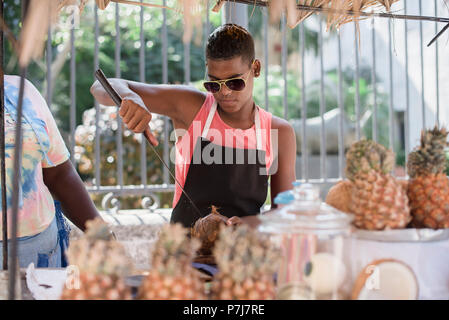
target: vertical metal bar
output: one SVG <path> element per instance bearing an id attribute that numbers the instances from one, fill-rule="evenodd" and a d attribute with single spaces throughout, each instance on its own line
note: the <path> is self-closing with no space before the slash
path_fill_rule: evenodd
<path id="1" fill-rule="evenodd" d="M 392 20 L 388 18 L 389 48 L 389 146 L 393 151 L 394 153 L 394 118 L 393 97 L 394 93 L 393 88 L 393 75 L 392 52 L 392 32 L 391 28 Z"/>
<path id="2" fill-rule="evenodd" d="M 3 271 L 8 269 L 8 254 L 7 237 L 8 233 L 7 220 L 7 207 L 6 184 L 5 152 L 5 130 L 4 93 L 4 33 L 3 28 L 0 28 L 0 164 L 1 186 L 2 219 L 2 250 L 3 256 L 2 267 Z M 4 5 L 3 1 L 0 1 L 0 17 L 3 21 L 4 17 Z"/>
<path id="3" fill-rule="evenodd" d="M 206 31 L 205 33 L 206 37 L 206 41 L 208 37 L 210 32 L 210 15 L 209 17 L 210 5 L 208 0 L 206 3 Z"/>
<path id="4" fill-rule="evenodd" d="M 145 46 L 144 31 L 143 27 L 144 23 L 144 6 L 141 6 L 140 11 L 140 39 L 139 62 L 139 82 L 145 82 Z M 142 184 L 145 188 L 147 184 L 146 151 L 146 141 L 142 137 L 140 145 L 141 157 L 140 156 L 141 168 L 141 180 Z M 143 0 L 140 1 L 143 2 Z"/>
<path id="5" fill-rule="evenodd" d="M 341 35 L 339 31 L 337 36 L 338 46 L 338 105 L 340 112 L 339 120 L 338 143 L 338 152 L 339 174 L 339 179 L 344 177 L 344 130 L 344 125 L 345 113 L 343 101 L 343 90 L 342 67 L 342 62 L 341 39 Z"/>
<path id="6" fill-rule="evenodd" d="M 21 177 L 22 159 L 22 144 L 23 140 L 22 125 L 23 103 L 24 98 L 25 82 L 27 71 L 27 66 L 20 66 L 20 80 L 18 101 L 17 110 L 17 119 L 15 127 L 15 140 L 13 171 L 12 193 L 11 206 L 11 215 L 12 219 L 11 223 L 12 227 L 11 234 L 11 250 L 10 255 L 8 258 L 9 262 L 8 296 L 8 300 L 14 300 L 16 297 L 16 277 L 19 266 L 17 265 L 18 261 L 18 243 L 17 239 L 18 223 L 19 198 Z M 21 3 L 21 21 L 24 22 L 28 11 L 29 4 L 29 0 L 23 0 Z"/>
<path id="7" fill-rule="evenodd" d="M 305 50 L 306 40 L 305 36 L 304 23 L 301 23 L 299 32 L 300 36 L 300 45 L 301 67 L 301 85 L 302 107 L 301 117 L 302 123 L 301 146 L 302 163 L 301 164 L 302 177 L 307 183 L 308 179 L 308 159 L 307 136 L 307 130 L 306 126 L 307 114 L 307 106 L 305 76 Z"/>
<path id="8" fill-rule="evenodd" d="M 140 39 L 139 62 L 139 81 L 143 83 L 145 82 L 145 47 L 144 24 L 144 6 L 140 6 Z M 147 163 L 146 154 L 146 140 L 142 135 L 141 139 L 140 146 L 141 182 L 145 189 L 147 183 Z M 143 0 L 140 1 L 143 2 Z"/>
<path id="9" fill-rule="evenodd" d="M 284 111 L 284 117 L 287 121 L 288 119 L 288 97 L 287 70 L 287 50 L 288 52 L 287 43 L 287 42 L 286 19 L 285 14 L 284 15 L 283 13 L 281 22 L 282 44 L 282 50 L 281 55 L 282 72 L 284 83 L 283 107 Z"/>
<path id="10" fill-rule="evenodd" d="M 210 8 L 209 1 L 206 1 L 206 18 L 204 30 L 204 35 L 203 33 L 204 39 L 203 47 L 204 49 L 204 55 L 205 53 L 205 49 L 209 35 L 210 31 L 210 19 L 209 12 Z"/>
<path id="11" fill-rule="evenodd" d="M 410 134 L 409 117 L 410 111 L 409 88 L 409 77 L 408 70 L 409 72 L 408 65 L 409 60 L 408 53 L 408 27 L 407 20 L 404 20 L 404 28 L 405 50 L 404 49 L 405 57 L 405 90 L 406 92 L 405 101 L 404 128 L 405 134 L 404 132 L 405 140 L 405 167 L 407 171 L 407 164 L 408 158 L 407 156 L 410 148 L 409 144 L 410 138 Z M 404 3 L 404 14 L 407 14 L 407 5 L 405 0 Z"/>
<path id="12" fill-rule="evenodd" d="M 373 107 L 372 130 L 372 136 L 374 141 L 378 142 L 378 116 L 377 93 L 377 80 L 376 49 L 376 38 L 375 23 L 375 19 L 372 19 L 372 75 L 373 98 Z"/>
<path id="13" fill-rule="evenodd" d="M 51 27 L 48 28 L 47 37 L 46 57 L 47 75 L 46 73 L 47 85 L 46 102 L 50 109 L 52 98 L 52 80 L 51 82 L 52 75 L 51 71 L 52 59 L 52 42 L 51 31 Z"/>
<path id="14" fill-rule="evenodd" d="M 96 112 L 95 113 L 95 128 L 96 126 L 95 135 L 95 184 L 98 189 L 101 185 L 101 174 L 100 145 L 101 133 L 99 125 L 100 117 L 101 112 L 99 104 L 95 98 L 94 100 L 94 104 Z M 94 51 L 94 71 L 99 69 L 99 41 L 98 43 L 99 34 L 98 8 L 95 3 L 94 8 L 95 34 Z"/>
<path id="15" fill-rule="evenodd" d="M 268 34 L 268 11 L 265 7 L 262 13 L 263 17 L 264 35 L 264 51 L 265 73 L 264 79 L 265 83 L 265 108 L 268 112 L 269 108 L 269 87 L 268 83 L 269 65 L 269 61 Z"/>
<path id="16" fill-rule="evenodd" d="M 355 93 L 355 104 L 356 126 L 356 138 L 358 141 L 361 137 L 360 126 L 360 98 L 359 77 L 359 73 L 360 75 L 359 68 L 359 46 L 357 29 L 354 24 L 355 54 L 355 84 L 356 88 Z"/>
<path id="17" fill-rule="evenodd" d="M 167 13 L 165 8 L 162 9 L 163 13 L 162 38 L 162 57 L 163 55 L 162 64 L 162 75 L 163 79 L 162 80 L 164 84 L 168 83 L 168 71 L 167 48 L 168 37 L 167 32 Z M 168 117 L 164 116 L 164 135 L 163 156 L 165 163 L 169 163 L 169 148 L 168 144 L 169 130 L 169 124 Z M 169 173 L 166 167 L 164 165 L 163 172 L 163 180 L 165 184 L 169 184 Z M 163 0 L 163 5 L 166 6 L 166 0 Z"/>
<path id="18" fill-rule="evenodd" d="M 122 134 L 122 120 L 119 114 L 119 108 L 117 108 L 117 125 L 118 125 L 116 134 L 117 148 L 117 171 L 118 183 L 121 189 L 123 186 L 123 157 Z M 120 63 L 121 58 L 120 41 L 120 28 L 119 24 L 120 16 L 119 5 L 120 4 L 116 3 L 115 20 L 115 29 L 116 33 L 115 38 L 115 78 L 121 78 Z"/>
<path id="19" fill-rule="evenodd" d="M 190 77 L 191 79 L 190 72 L 190 40 L 188 43 L 184 43 L 184 81 L 187 86 L 190 82 Z"/>
<path id="20" fill-rule="evenodd" d="M 439 126 L 440 122 L 440 101 L 439 96 L 440 98 L 439 87 L 439 56 L 438 47 L 439 49 L 438 41 L 436 41 L 435 46 L 435 53 L 436 83 L 436 125 Z M 439 15 L 438 14 L 438 7 L 437 0 L 434 1 L 435 9 L 435 16 Z M 435 22 L 435 34 L 439 33 L 438 32 L 438 23 Z"/>
<path id="21" fill-rule="evenodd" d="M 327 148 L 326 147 L 326 135 L 324 114 L 326 111 L 325 93 L 324 78 L 323 47 L 323 29 L 322 22 L 323 21 L 319 20 L 319 46 L 320 70 L 320 109 L 321 125 L 320 136 L 321 140 L 320 147 L 320 151 L 321 173 L 320 178 L 325 180 L 327 180 L 326 163 L 327 158 L 326 153 Z"/>
<path id="22" fill-rule="evenodd" d="M 71 100 L 70 107 L 70 154 L 71 160 L 74 165 L 75 161 L 75 137 L 76 115 L 76 63 L 75 40 L 75 29 L 71 27 L 70 34 L 71 55 L 70 60 L 70 96 Z"/>
<path id="23" fill-rule="evenodd" d="M 15 288 L 16 276 L 19 268 L 18 264 L 18 243 L 17 239 L 18 225 L 19 197 L 20 190 L 22 159 L 22 143 L 23 139 L 22 126 L 23 102 L 25 86 L 25 79 L 27 71 L 27 67 L 21 67 L 20 76 L 20 84 L 17 111 L 17 118 L 15 130 L 15 139 L 13 177 L 12 194 L 12 210 L 11 215 L 12 219 L 11 242 L 11 251 L 9 259 L 9 286 L 8 291 L 10 300 L 14 300 L 16 296 Z"/>
<path id="24" fill-rule="evenodd" d="M 425 97 L 424 86 L 425 88 L 424 79 L 424 63 L 423 40 L 423 27 L 421 19 L 419 22 L 420 38 L 420 47 L 421 67 L 421 88 L 422 92 L 421 96 L 422 112 L 422 119 L 423 129 L 427 128 L 426 127 L 426 123 L 425 104 Z M 419 15 L 422 15 L 422 1 L 419 1 Z"/>

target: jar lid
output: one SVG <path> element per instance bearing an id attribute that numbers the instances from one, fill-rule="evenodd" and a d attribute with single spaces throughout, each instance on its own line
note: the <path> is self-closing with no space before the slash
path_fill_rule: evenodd
<path id="1" fill-rule="evenodd" d="M 259 231 L 273 233 L 306 233 L 335 234 L 344 233 L 350 231 L 350 224 L 353 219 L 353 216 L 340 211 L 321 201 L 319 194 L 320 190 L 317 186 L 310 184 L 302 184 L 294 187 L 292 191 L 294 199 L 290 204 L 266 214 L 261 214 L 259 217 L 262 222 L 259 228 Z"/>

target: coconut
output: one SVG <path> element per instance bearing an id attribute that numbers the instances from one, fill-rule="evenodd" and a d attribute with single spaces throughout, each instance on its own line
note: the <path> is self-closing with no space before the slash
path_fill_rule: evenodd
<path id="1" fill-rule="evenodd" d="M 403 262 L 393 259 L 381 259 L 373 262 L 366 266 L 358 276 L 355 283 L 352 293 L 352 300 L 414 300 L 418 299 L 418 294 L 419 288 L 417 279 L 411 268 Z"/>
<path id="2" fill-rule="evenodd" d="M 217 211 L 217 207 L 211 205 L 212 210 L 210 214 L 196 221 L 191 231 L 191 236 L 198 238 L 201 242 L 201 246 L 197 253 L 200 255 L 211 255 L 214 244 L 218 237 L 219 230 L 222 225 L 226 225 L 228 218 L 222 215 Z"/>
<path id="3" fill-rule="evenodd" d="M 318 296 L 333 294 L 337 292 L 343 284 L 347 273 L 344 263 L 336 256 L 329 253 L 321 252 L 312 256 L 310 261 L 307 265 L 304 280 L 310 287 L 313 293 Z"/>
<path id="4" fill-rule="evenodd" d="M 339 181 L 335 186 L 331 187 L 326 197 L 326 203 L 335 208 L 341 211 L 349 213 L 350 212 L 349 208 L 349 204 L 351 200 L 351 196 L 352 182 L 347 180 Z"/>

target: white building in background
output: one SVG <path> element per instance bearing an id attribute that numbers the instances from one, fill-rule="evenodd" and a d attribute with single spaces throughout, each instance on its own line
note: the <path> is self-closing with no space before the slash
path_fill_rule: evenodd
<path id="1" fill-rule="evenodd" d="M 373 65 L 373 45 L 372 36 L 374 27 L 377 84 L 381 84 L 383 91 L 391 97 L 394 111 L 394 147 L 405 144 L 407 154 L 419 143 L 420 133 L 423 127 L 430 128 L 436 124 L 438 112 L 439 124 L 449 126 L 449 30 L 428 48 L 427 44 L 446 24 L 428 21 L 404 20 L 392 20 L 385 18 L 369 18 L 359 23 L 360 31 L 359 68 L 371 69 Z M 449 17 L 449 5 L 443 0 L 403 0 L 393 5 L 391 13 L 412 15 Z M 355 24 L 349 23 L 340 28 L 342 55 L 342 71 L 348 68 L 355 70 L 356 63 Z M 324 72 L 338 68 L 338 43 L 334 33 L 326 32 L 323 24 L 324 48 L 323 60 Z M 222 13 L 224 22 L 234 22 L 247 27 L 249 23 L 245 5 L 235 4 L 226 4 Z M 268 35 L 269 64 L 279 65 L 281 60 L 280 51 L 282 40 L 281 30 L 270 26 Z M 320 78 L 320 57 L 313 52 L 306 51 L 305 60 L 305 73 L 306 87 Z M 326 178 L 338 178 L 340 169 L 337 156 L 327 156 L 326 161 Z M 321 178 L 320 156 L 315 155 L 310 158 L 307 170 L 310 178 Z M 304 22 L 308 29 L 319 31 L 318 19 L 311 17 Z M 290 70 L 299 68 L 297 55 L 290 55 L 288 65 Z M 408 83 L 408 140 L 406 136 L 404 118 L 407 107 L 407 81 Z M 263 58 L 264 43 L 256 42 L 256 48 L 259 58 Z M 297 157 L 297 176 L 302 177 L 300 155 Z M 405 28 L 407 24 L 407 49 L 405 38 L 406 33 Z M 328 150 L 332 139 L 327 139 Z M 422 27 L 422 39 L 420 31 L 420 23 Z M 406 3 L 407 12 L 403 9 Z M 422 12 L 419 7 L 421 1 Z M 361 105 L 361 110 L 366 109 Z"/>
<path id="2" fill-rule="evenodd" d="M 392 76 L 392 92 L 390 92 L 390 71 L 389 62 L 390 56 L 389 19 L 383 18 L 375 18 L 374 23 L 377 81 L 382 83 L 386 92 L 392 94 L 394 111 L 402 112 L 406 110 L 406 53 L 408 57 L 409 118 L 409 151 L 418 144 L 420 132 L 423 127 L 423 100 L 425 113 L 425 126 L 429 128 L 435 125 L 437 118 L 437 110 L 439 105 L 439 121 L 441 125 L 449 126 L 449 30 L 428 48 L 426 44 L 443 28 L 446 24 L 426 21 L 422 21 L 422 40 L 420 36 L 420 21 L 407 20 L 407 35 L 408 46 L 406 51 L 405 44 L 405 20 L 392 20 L 391 28 Z M 347 67 L 355 68 L 355 39 L 354 24 L 350 23 L 341 28 L 342 66 L 343 70 Z M 365 66 L 372 67 L 372 30 L 373 22 L 371 18 L 360 23 L 360 48 L 359 55 L 360 67 Z M 338 64 L 338 45 L 336 39 L 331 34 L 324 32 L 324 69 L 328 70 L 336 68 Z M 422 1 L 422 16 L 435 16 L 435 2 L 437 5 L 437 16 L 442 17 L 449 17 L 449 9 L 442 0 L 432 1 Z M 320 67 L 319 58 L 310 53 L 306 55 L 306 80 L 309 84 L 320 77 Z M 419 15 L 419 0 L 407 0 L 407 15 Z M 392 12 L 399 14 L 404 14 L 404 2 L 402 1 L 393 5 Z M 305 22 L 308 28 L 319 31 L 319 26 L 316 19 L 310 19 Z M 395 142 L 401 133 L 399 128 L 395 128 Z M 437 71 L 437 51 L 438 53 L 438 74 Z M 424 85 L 422 79 L 423 73 Z"/>

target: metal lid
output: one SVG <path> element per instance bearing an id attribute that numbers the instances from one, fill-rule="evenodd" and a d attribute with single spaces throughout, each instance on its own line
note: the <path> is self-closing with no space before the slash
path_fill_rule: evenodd
<path id="1" fill-rule="evenodd" d="M 310 233 L 332 235 L 349 232 L 350 228 L 350 224 L 353 219 L 353 216 L 340 211 L 332 207 L 321 201 L 319 197 L 319 188 L 311 184 L 302 184 L 294 187 L 293 192 L 295 200 L 289 204 L 268 214 L 263 214 L 259 216 L 262 222 L 259 228 L 259 231 L 273 233 Z"/>

